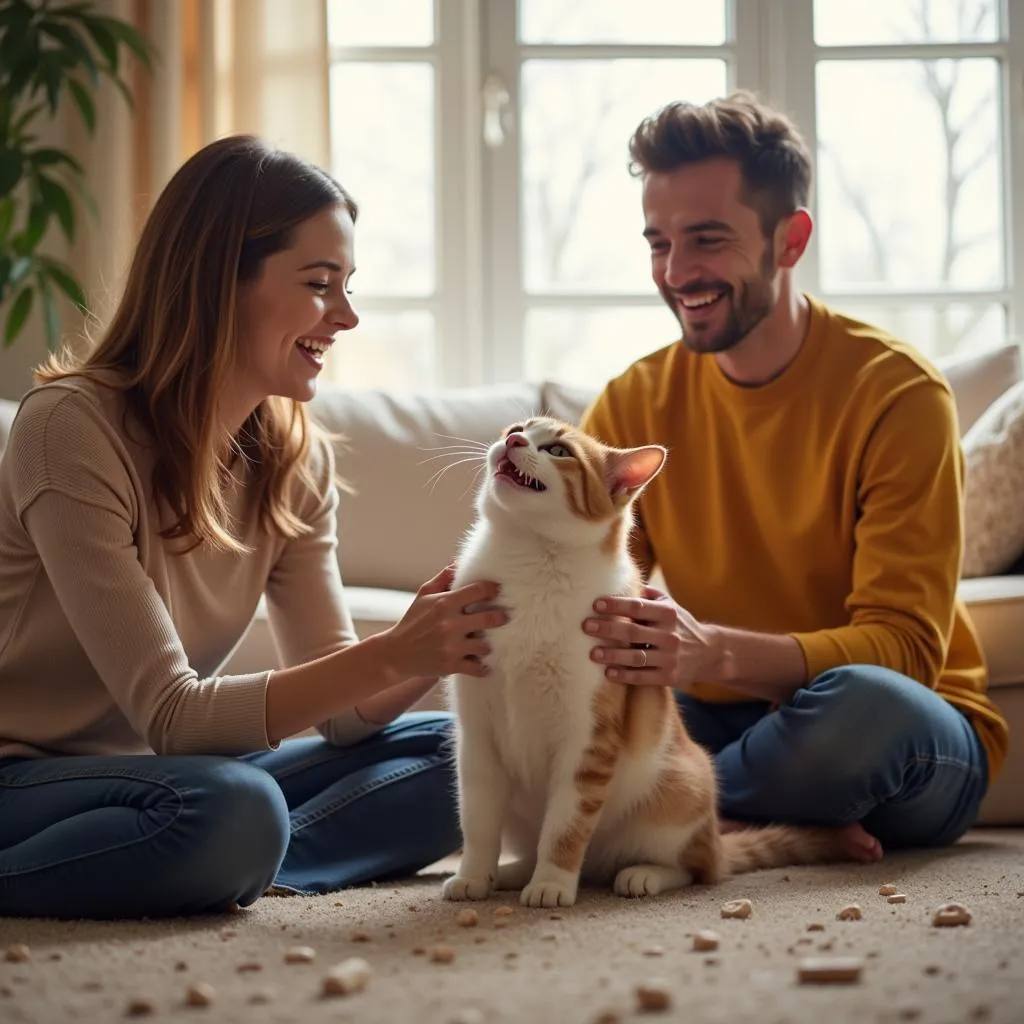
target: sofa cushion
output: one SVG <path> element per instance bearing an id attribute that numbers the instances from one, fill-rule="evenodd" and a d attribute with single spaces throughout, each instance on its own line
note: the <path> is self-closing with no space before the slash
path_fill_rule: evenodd
<path id="1" fill-rule="evenodd" d="M 986 576 L 1005 572 L 1024 551 L 1024 381 L 1020 381 L 994 402 L 971 427 L 963 441 L 966 465 L 964 504 L 965 541 L 963 575 L 969 577 Z"/>
<path id="2" fill-rule="evenodd" d="M 962 580 L 957 592 L 965 602 L 984 651 L 992 688 L 1024 685 L 1024 575 L 1009 575 Z"/>
<path id="3" fill-rule="evenodd" d="M 0 399 L 0 459 L 2 457 L 7 445 L 11 427 L 18 407 L 18 403 L 8 400 Z"/>
<path id="4" fill-rule="evenodd" d="M 524 383 L 419 393 L 324 389 L 311 404 L 311 413 L 326 428 L 345 437 L 346 443 L 338 449 L 338 473 L 355 489 L 353 494 L 342 494 L 339 516 L 340 560 L 346 584 L 412 591 L 444 568 L 455 557 L 460 540 L 473 518 L 474 478 L 479 458 L 505 427 L 540 410 L 540 388 Z"/>
<path id="5" fill-rule="evenodd" d="M 936 361 L 936 366 L 945 376 L 953 391 L 958 413 L 961 436 L 965 435 L 988 407 L 1001 395 L 1022 378 L 1022 353 L 1019 345 L 1007 345 L 974 355 L 948 357 Z"/>

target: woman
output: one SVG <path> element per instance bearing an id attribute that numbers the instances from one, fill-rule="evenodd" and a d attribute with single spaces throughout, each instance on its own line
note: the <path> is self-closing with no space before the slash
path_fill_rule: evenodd
<path id="1" fill-rule="evenodd" d="M 501 611 L 486 608 L 497 588 L 483 583 L 449 593 L 449 569 L 423 585 L 404 619 L 382 634 L 356 642 L 336 560 L 337 489 L 330 446 L 304 412 L 334 335 L 358 323 L 349 298 L 356 205 L 325 173 L 248 135 L 215 141 L 186 162 L 161 194 L 142 232 L 119 307 L 100 344 L 82 360 L 65 353 L 37 370 L 37 385 L 22 400 L 0 468 L 0 915 L 123 918 L 214 912 L 250 904 L 270 886 L 315 893 L 417 870 L 459 847 L 448 738 L 448 715 L 403 714 L 440 676 L 457 671 L 482 676 L 486 643 L 473 634 L 505 621 Z M 247 627 L 264 593 L 283 667 L 247 675 L 216 675 Z M 320 736 L 284 740 L 315 726 Z"/>

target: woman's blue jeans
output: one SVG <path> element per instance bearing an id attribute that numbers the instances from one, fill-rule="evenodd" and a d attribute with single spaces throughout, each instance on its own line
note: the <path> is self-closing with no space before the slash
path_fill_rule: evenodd
<path id="1" fill-rule="evenodd" d="M 195 756 L 56 757 L 40 759 L 0 759 L 0 915 L 108 919 L 170 916 L 224 911 L 234 903 L 251 905 L 272 883 L 304 893 L 321 893 L 374 880 L 410 875 L 460 847 L 449 714 L 419 712 L 406 714 L 374 736 L 347 748 L 333 747 L 318 737 L 302 737 L 242 758 Z"/>
<path id="2" fill-rule="evenodd" d="M 834 825 L 858 822 L 887 849 L 948 845 L 973 825 L 988 785 L 987 756 L 969 720 L 932 690 L 894 671 L 865 664 L 827 670 L 775 711 L 761 701 L 714 705 L 678 692 L 677 701 L 690 735 L 714 755 L 720 789 L 719 808 L 723 817 L 752 822 Z"/>

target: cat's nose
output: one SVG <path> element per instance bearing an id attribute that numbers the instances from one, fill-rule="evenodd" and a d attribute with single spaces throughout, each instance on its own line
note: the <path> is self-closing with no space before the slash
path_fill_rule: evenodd
<path id="1" fill-rule="evenodd" d="M 520 446 L 528 446 L 529 442 L 521 433 L 511 433 L 506 439 L 506 448 L 509 449 Z"/>

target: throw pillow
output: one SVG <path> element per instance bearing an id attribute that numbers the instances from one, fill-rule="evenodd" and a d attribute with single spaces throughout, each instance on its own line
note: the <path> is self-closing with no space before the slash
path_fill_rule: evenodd
<path id="1" fill-rule="evenodd" d="M 1005 572 L 1024 551 L 1024 381 L 1020 381 L 1001 395 L 980 417 L 964 436 L 963 445 L 965 456 L 965 539 L 963 577 L 972 577 L 996 575 Z"/>

